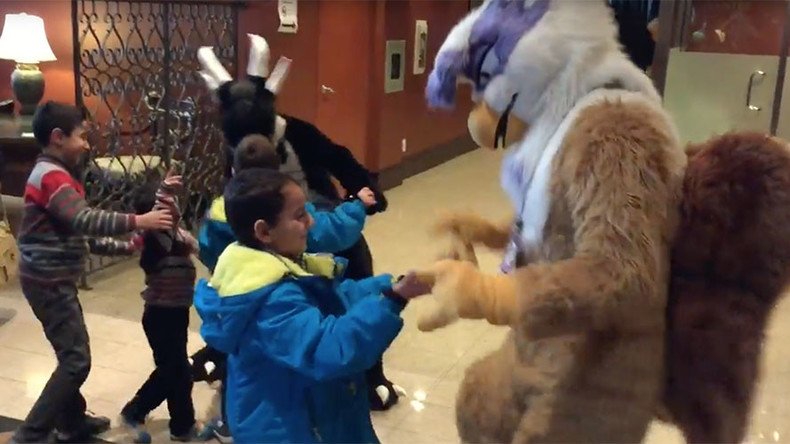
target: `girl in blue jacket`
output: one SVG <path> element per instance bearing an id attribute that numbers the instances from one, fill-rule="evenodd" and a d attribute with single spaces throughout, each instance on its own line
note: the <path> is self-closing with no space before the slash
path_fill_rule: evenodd
<path id="1" fill-rule="evenodd" d="M 306 194 L 290 176 L 272 170 L 248 169 L 237 173 L 227 186 L 224 195 L 227 220 L 237 240 L 221 254 L 210 282 L 199 281 L 195 296 L 195 305 L 203 321 L 201 333 L 207 344 L 227 354 L 227 416 L 235 443 L 288 442 L 326 442 L 341 443 L 378 442 L 371 423 L 364 374 L 396 337 L 402 326 L 400 313 L 408 300 L 430 291 L 410 274 L 394 285 L 389 274 L 359 281 L 340 280 L 344 264 L 328 255 L 305 254 L 312 218 L 305 208 Z"/>

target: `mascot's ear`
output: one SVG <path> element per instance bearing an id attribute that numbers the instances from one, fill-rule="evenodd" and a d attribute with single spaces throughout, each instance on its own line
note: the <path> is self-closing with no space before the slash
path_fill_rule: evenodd
<path id="1" fill-rule="evenodd" d="M 270 91 L 275 95 L 277 95 L 284 81 L 288 74 L 292 60 L 285 57 L 280 57 L 274 69 L 268 78 L 265 83 L 266 89 Z"/>
<path id="2" fill-rule="evenodd" d="M 464 57 L 463 53 L 455 51 L 441 52 L 437 57 L 435 62 L 435 66 L 429 76 L 426 88 L 426 96 L 429 106 L 448 109 L 452 108 L 455 102 L 455 96 Z"/>
<path id="3" fill-rule="evenodd" d="M 455 102 L 456 91 L 458 83 L 465 80 L 463 73 L 469 57 L 469 41 L 473 27 L 483 10 L 488 6 L 487 2 L 470 13 L 451 30 L 438 52 L 434 62 L 434 67 L 429 75 L 426 87 L 426 96 L 429 106 L 437 108 L 452 108 Z"/>
<path id="4" fill-rule="evenodd" d="M 212 47 L 200 47 L 197 52 L 197 57 L 202 69 L 198 73 L 203 79 L 209 90 L 214 91 L 233 80 L 231 76 L 223 66 L 214 53 Z"/>
<path id="5" fill-rule="evenodd" d="M 248 79 L 254 83 L 256 87 L 256 94 L 259 96 L 263 95 L 261 88 L 265 88 L 273 94 L 277 95 L 290 68 L 291 60 L 284 57 L 280 57 L 271 75 L 269 70 L 270 50 L 269 45 L 263 37 L 253 34 L 247 34 L 250 41 L 250 51 L 248 60 L 247 73 Z"/>
<path id="6" fill-rule="evenodd" d="M 247 74 L 249 78 L 267 78 L 269 75 L 269 70 L 270 50 L 267 42 L 262 36 L 251 34 L 246 34 L 250 40 L 250 48 L 247 67 Z"/>
<path id="7" fill-rule="evenodd" d="M 256 96 L 261 97 L 268 94 L 277 95 L 287 75 L 290 68 L 291 60 L 285 57 L 281 57 L 276 65 L 274 70 L 268 78 L 254 75 L 248 75 L 248 80 L 254 84 L 256 88 Z"/>

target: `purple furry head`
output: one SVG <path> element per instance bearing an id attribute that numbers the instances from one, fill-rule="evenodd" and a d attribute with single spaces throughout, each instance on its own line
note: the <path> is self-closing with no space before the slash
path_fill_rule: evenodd
<path id="1" fill-rule="evenodd" d="M 456 85 L 459 75 L 472 81 L 476 92 L 483 92 L 493 77 L 502 74 L 518 41 L 536 25 L 548 10 L 550 0 L 536 0 L 528 7 L 523 0 L 491 0 L 484 8 L 472 27 L 466 43 L 462 49 L 447 49 L 438 54 L 434 68 L 429 78 L 426 93 L 429 104 L 436 107 L 449 107 L 453 105 L 455 98 Z"/>

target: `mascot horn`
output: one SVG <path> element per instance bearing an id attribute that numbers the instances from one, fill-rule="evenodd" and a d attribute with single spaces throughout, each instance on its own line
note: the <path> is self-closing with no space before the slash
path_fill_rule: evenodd
<path id="1" fill-rule="evenodd" d="M 263 37 L 249 34 L 251 46 L 247 68 L 247 78 L 234 80 L 221 64 L 210 47 L 199 48 L 198 55 L 202 77 L 209 89 L 216 92 L 220 110 L 223 132 L 229 146 L 227 153 L 230 160 L 234 147 L 245 137 L 252 134 L 263 134 L 275 144 L 281 159 L 281 171 L 290 175 L 306 189 L 309 199 L 320 209 L 329 210 L 340 202 L 337 190 L 331 179 L 335 177 L 352 199 L 363 188 L 368 187 L 374 192 L 377 203 L 368 209 L 369 214 L 386 211 L 388 201 L 369 171 L 355 159 L 348 148 L 335 143 L 310 123 L 291 116 L 278 114 L 276 107 L 276 97 L 290 68 L 291 60 L 281 57 L 270 74 L 268 69 L 270 53 L 268 44 Z M 392 383 L 385 376 L 380 362 L 367 372 L 371 408 L 375 410 L 387 410 L 397 402 L 398 396 Z M 347 278 L 358 280 L 373 276 L 372 257 L 364 236 L 350 249 L 335 253 L 348 259 Z M 229 160 L 227 175 L 231 174 Z"/>
<path id="2" fill-rule="evenodd" d="M 469 260 L 441 260 L 419 274 L 432 285 L 436 307 L 419 321 L 420 330 L 435 330 L 459 318 L 480 319 L 512 328 L 501 348 L 470 366 L 457 396 L 457 425 L 465 442 L 640 442 L 656 414 L 677 424 L 690 442 L 737 442 L 743 438 L 756 377 L 760 346 L 768 314 L 788 281 L 790 266 L 790 151 L 785 143 L 760 134 L 731 134 L 685 151 L 650 79 L 622 53 L 612 12 L 603 0 L 489 0 L 456 24 L 439 50 L 426 90 L 428 102 L 435 107 L 452 107 L 459 82 L 471 84 L 475 107 L 469 117 L 469 131 L 481 147 L 508 147 L 501 169 L 501 183 L 512 203 L 516 216 L 506 224 L 493 223 L 471 213 L 446 216 L 436 227 L 456 238 L 456 245 L 481 244 L 503 251 L 502 274 L 484 274 Z"/>

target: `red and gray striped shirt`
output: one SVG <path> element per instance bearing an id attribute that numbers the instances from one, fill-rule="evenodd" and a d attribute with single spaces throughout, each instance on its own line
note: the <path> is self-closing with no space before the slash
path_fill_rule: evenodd
<path id="1" fill-rule="evenodd" d="M 131 233 L 135 228 L 135 215 L 89 208 L 83 186 L 59 159 L 48 155 L 40 155 L 28 179 L 24 194 L 25 209 L 19 232 L 18 244 L 20 252 L 20 275 L 24 278 L 50 282 L 65 281 L 75 282 L 83 272 L 87 252 L 108 255 L 129 255 L 135 250 L 131 242 L 118 240 L 107 237 Z"/>

